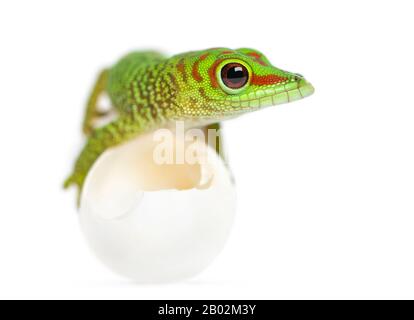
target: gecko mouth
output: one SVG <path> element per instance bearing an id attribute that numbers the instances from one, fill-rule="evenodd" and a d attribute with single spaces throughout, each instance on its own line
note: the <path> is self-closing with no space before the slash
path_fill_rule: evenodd
<path id="1" fill-rule="evenodd" d="M 277 105 L 302 99 L 313 94 L 314 90 L 313 86 L 306 80 L 302 79 L 298 81 L 288 83 L 282 86 L 272 87 L 257 90 L 248 94 L 235 97 L 231 97 L 230 104 L 230 106 L 237 108 L 241 110 L 246 109 L 260 108 L 264 107 Z"/>
<path id="2" fill-rule="evenodd" d="M 225 119 L 231 119 L 247 112 L 258 110 L 262 108 L 291 102 L 302 99 L 311 95 L 314 93 L 314 87 L 308 82 L 302 78 L 302 79 L 281 85 L 271 86 L 246 94 L 231 96 L 224 100 L 215 100 L 219 106 L 227 107 L 225 111 L 219 112 L 211 116 L 204 116 L 202 120 L 213 122 L 221 121 Z"/>

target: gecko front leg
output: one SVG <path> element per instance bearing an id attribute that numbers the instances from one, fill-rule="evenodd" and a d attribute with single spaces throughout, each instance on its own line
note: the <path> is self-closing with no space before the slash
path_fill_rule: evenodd
<path id="1" fill-rule="evenodd" d="M 73 172 L 65 181 L 64 186 L 66 188 L 74 184 L 78 187 L 78 204 L 79 202 L 79 197 L 86 177 L 90 169 L 94 163 L 103 152 L 109 148 L 120 144 L 132 138 L 142 132 L 143 130 L 138 121 L 134 121 L 133 117 L 124 116 L 110 123 L 103 127 L 97 129 L 92 132 L 85 146 L 81 152 L 75 164 Z"/>
<path id="2" fill-rule="evenodd" d="M 104 69 L 106 70 L 101 71 L 95 84 L 91 94 L 88 100 L 84 118 L 83 125 L 83 131 L 86 136 L 90 135 L 93 131 L 94 126 L 93 125 L 94 120 L 98 117 L 105 116 L 108 112 L 102 112 L 97 109 L 98 100 L 100 96 L 106 89 L 108 78 L 108 70 Z"/>

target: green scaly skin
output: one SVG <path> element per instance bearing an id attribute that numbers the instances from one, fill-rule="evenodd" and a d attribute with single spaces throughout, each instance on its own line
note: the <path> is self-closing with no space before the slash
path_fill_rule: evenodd
<path id="1" fill-rule="evenodd" d="M 312 94 L 314 90 L 311 84 L 300 75 L 284 71 L 273 66 L 263 54 L 256 50 L 246 48 L 234 50 L 222 48 L 211 49 L 186 53 L 167 58 L 156 52 L 134 52 L 124 57 L 111 68 L 102 72 L 88 101 L 84 124 L 84 131 L 88 136 L 88 140 L 75 164 L 73 173 L 65 182 L 65 187 L 76 184 L 80 193 L 87 174 L 96 160 L 106 149 L 120 144 L 142 133 L 169 126 L 175 121 L 181 120 L 192 126 L 208 126 L 236 116 L 270 106 L 297 100 Z M 242 89 L 230 89 L 223 83 L 220 73 L 222 67 L 229 63 L 239 63 L 247 68 L 249 75 L 247 84 Z M 93 129 L 93 121 L 103 115 L 96 108 L 98 96 L 106 90 L 114 107 L 118 112 L 118 119 L 101 128 Z"/>

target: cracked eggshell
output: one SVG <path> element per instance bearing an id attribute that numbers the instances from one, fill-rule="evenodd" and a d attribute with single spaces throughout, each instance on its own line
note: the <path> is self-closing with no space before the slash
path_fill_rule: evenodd
<path id="1" fill-rule="evenodd" d="M 231 176 L 223 161 L 212 148 L 201 142 L 204 152 L 198 157 L 203 157 L 199 164 L 156 164 L 153 159 L 153 153 L 158 143 L 154 141 L 152 134 L 147 134 L 106 152 L 96 162 L 86 179 L 81 198 L 80 217 L 81 228 L 92 250 L 103 263 L 118 274 L 140 282 L 165 282 L 174 281 L 194 276 L 207 267 L 223 248 L 232 227 L 235 210 L 235 191 Z M 175 143 L 184 143 L 179 138 L 175 137 Z"/>

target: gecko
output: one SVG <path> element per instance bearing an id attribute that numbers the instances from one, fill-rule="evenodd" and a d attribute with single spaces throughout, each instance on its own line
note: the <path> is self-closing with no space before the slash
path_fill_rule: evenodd
<path id="1" fill-rule="evenodd" d="M 219 128 L 221 122 L 243 114 L 279 104 L 291 102 L 309 96 L 314 92 L 314 88 L 302 75 L 282 70 L 272 65 L 265 55 L 256 49 L 242 48 L 234 50 L 226 48 L 213 48 L 205 50 L 183 53 L 168 58 L 156 51 L 139 51 L 130 53 L 123 57 L 111 67 L 103 69 L 100 73 L 88 100 L 83 123 L 83 130 L 87 140 L 75 163 L 72 174 L 64 181 L 64 188 L 74 185 L 78 187 L 78 201 L 87 174 L 100 155 L 110 148 L 121 144 L 141 134 L 171 125 L 175 121 L 183 121 L 189 126 L 204 128 Z M 108 113 L 98 110 L 98 99 L 103 93 L 107 94 L 117 115 L 116 120 L 95 129 L 94 122 Z"/>

